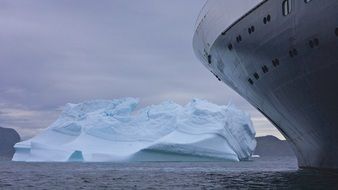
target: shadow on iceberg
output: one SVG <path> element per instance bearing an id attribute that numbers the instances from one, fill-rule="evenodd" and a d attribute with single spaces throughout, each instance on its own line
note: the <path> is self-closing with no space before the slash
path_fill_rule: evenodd
<path id="1" fill-rule="evenodd" d="M 69 162 L 80 162 L 84 161 L 84 160 L 83 156 L 82 151 L 74 151 L 68 159 Z"/>
<path id="2" fill-rule="evenodd" d="M 16 153 L 13 158 L 14 161 L 49 161 L 66 162 L 70 161 L 99 162 L 154 161 L 239 161 L 249 159 L 256 145 L 255 134 L 249 115 L 237 109 L 233 106 L 219 106 L 203 100 L 194 99 L 184 107 L 168 100 L 158 105 L 152 105 L 136 111 L 138 100 L 133 98 L 122 98 L 124 99 L 90 101 L 78 104 L 67 104 L 58 119 L 42 133 L 26 141 L 15 144 Z"/>
<path id="3" fill-rule="evenodd" d="M 237 155 L 232 149 L 227 142 L 223 137 L 217 134 L 209 134 L 193 135 L 175 131 L 157 142 L 153 145 L 144 149 L 143 149 L 131 156 L 130 161 L 240 161 Z"/>

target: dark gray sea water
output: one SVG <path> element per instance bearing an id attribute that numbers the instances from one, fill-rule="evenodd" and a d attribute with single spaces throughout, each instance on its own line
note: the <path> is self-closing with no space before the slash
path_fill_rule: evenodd
<path id="1" fill-rule="evenodd" d="M 159 162 L 126 163 L 34 163 L 12 162 L 0 162 L 0 189 L 44 189 L 48 190 L 53 189 L 338 189 L 338 173 L 331 171 L 309 170 L 298 170 L 296 159 L 292 157 L 281 157 L 279 158 L 260 158 L 250 161 L 237 163 L 223 162 L 171 162 L 167 163 Z"/>

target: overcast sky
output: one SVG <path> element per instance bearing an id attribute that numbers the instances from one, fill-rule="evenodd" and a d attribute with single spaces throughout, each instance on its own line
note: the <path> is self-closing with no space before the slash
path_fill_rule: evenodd
<path id="1" fill-rule="evenodd" d="M 141 106 L 156 104 L 169 99 L 181 104 L 185 104 L 193 98 L 202 98 L 218 104 L 226 104 L 230 101 L 238 107 L 250 113 L 258 135 L 264 135 L 268 134 L 279 135 L 269 122 L 243 99 L 225 85 L 217 80 L 197 59 L 193 53 L 192 42 L 195 21 L 205 1 L 206 0 L 74 0 L 0 0 L 0 126 L 15 128 L 24 139 L 33 136 L 53 122 L 58 117 L 63 105 L 69 102 L 75 103 L 92 99 L 111 99 L 125 97 L 139 97 L 141 101 Z"/>

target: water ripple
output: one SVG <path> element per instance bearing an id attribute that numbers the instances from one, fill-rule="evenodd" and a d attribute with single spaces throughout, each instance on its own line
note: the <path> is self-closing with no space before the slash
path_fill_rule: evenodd
<path id="1" fill-rule="evenodd" d="M 164 163 L 160 162 L 130 163 L 32 163 L 8 162 L 0 162 L 0 189 L 90 189 L 338 189 L 338 173 L 330 171 L 308 170 L 298 170 L 295 158 L 281 158 L 259 159 L 254 161 L 237 163 L 219 162 L 197 162 L 193 163 L 185 162 L 176 162 Z"/>

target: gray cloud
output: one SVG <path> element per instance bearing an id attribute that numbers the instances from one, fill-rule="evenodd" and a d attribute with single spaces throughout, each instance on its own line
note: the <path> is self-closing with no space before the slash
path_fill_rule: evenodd
<path id="1" fill-rule="evenodd" d="M 268 121 L 233 91 L 215 79 L 194 56 L 192 48 L 192 38 L 195 20 L 205 0 L 172 0 L 168 1 L 160 0 L 144 0 L 140 1 L 132 0 L 103 0 L 99 1 L 89 0 L 74 1 L 58 0 L 30 0 L 22 1 L 2 0 L 0 4 L 0 56 L 1 60 L 0 69 L 0 125 L 15 128 L 24 136 L 31 136 L 47 126 L 56 118 L 59 112 L 58 108 L 69 102 L 78 102 L 90 99 L 102 98 L 109 99 L 128 96 L 139 97 L 141 101 L 141 106 L 158 103 L 164 100 L 171 99 L 183 105 L 193 98 L 202 98 L 220 104 L 226 104 L 230 101 L 251 113 L 257 130 L 259 134 L 278 134 Z"/>

